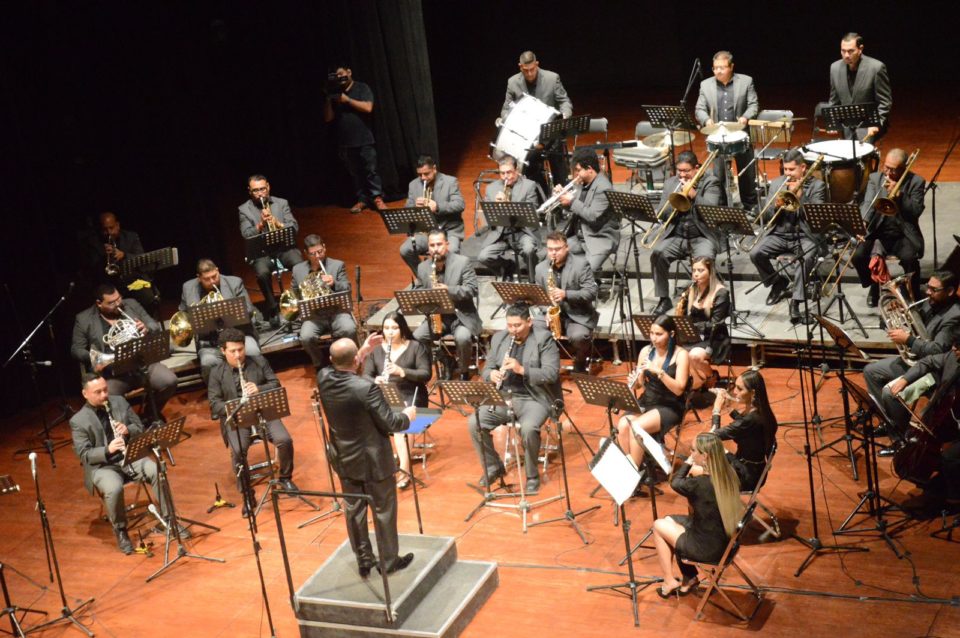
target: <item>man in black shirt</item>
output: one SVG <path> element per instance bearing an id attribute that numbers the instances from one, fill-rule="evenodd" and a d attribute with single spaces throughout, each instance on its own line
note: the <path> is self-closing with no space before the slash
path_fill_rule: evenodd
<path id="1" fill-rule="evenodd" d="M 130 272 L 122 275 L 121 270 L 125 260 L 145 253 L 138 233 L 121 227 L 120 221 L 115 213 L 107 211 L 100 214 L 98 220 L 98 231 L 92 230 L 85 235 L 82 242 L 84 253 L 82 257 L 85 272 L 89 281 L 93 283 L 108 281 L 131 297 L 152 314 L 158 309 L 159 296 L 151 280 L 139 272 Z"/>
<path id="2" fill-rule="evenodd" d="M 381 179 L 377 172 L 377 162 L 371 115 L 374 107 L 374 95 L 369 85 L 352 80 L 352 70 L 347 65 L 339 65 L 336 70 L 340 91 L 329 94 L 324 104 L 324 122 L 335 122 L 340 156 L 352 178 L 357 195 L 357 203 L 349 210 L 353 214 L 359 214 L 365 207 L 383 210 L 387 207 L 383 201 Z"/>

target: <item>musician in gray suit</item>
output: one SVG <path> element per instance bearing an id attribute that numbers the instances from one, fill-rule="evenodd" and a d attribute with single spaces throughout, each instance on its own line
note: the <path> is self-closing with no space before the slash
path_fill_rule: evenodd
<path id="1" fill-rule="evenodd" d="M 719 51 L 713 56 L 712 65 L 713 77 L 701 81 L 699 94 L 695 109 L 695 117 L 701 126 L 708 126 L 720 122 L 736 122 L 746 126 L 749 120 L 756 118 L 759 111 L 758 99 L 751 76 L 735 73 L 733 55 L 728 51 Z M 755 207 L 757 203 L 755 163 L 753 163 L 754 153 L 752 145 L 748 145 L 746 150 L 734 156 L 738 171 L 738 186 L 741 202 L 744 208 L 749 210 Z M 714 163 L 714 172 L 720 180 L 724 181 L 724 161 Z"/>
<path id="2" fill-rule="evenodd" d="M 179 309 L 186 312 L 190 308 L 196 305 L 211 292 L 219 291 L 224 299 L 243 298 L 247 316 L 253 318 L 254 308 L 242 280 L 238 277 L 227 275 L 221 275 L 218 266 L 210 259 L 202 258 L 197 263 L 197 277 L 183 283 Z M 217 332 L 213 331 L 206 334 L 195 334 L 194 337 L 204 383 L 206 384 L 210 369 L 222 359 L 217 343 Z M 245 335 L 246 354 L 257 357 L 260 353 L 257 334 L 252 322 L 240 326 Z"/>
<path id="3" fill-rule="evenodd" d="M 571 252 L 578 255 L 585 255 L 595 278 L 599 278 L 600 271 L 607 258 L 612 254 L 615 260 L 620 238 L 619 219 L 605 194 L 614 188 L 606 175 L 600 172 L 599 160 L 595 152 L 589 149 L 577 150 L 573 157 L 574 176 L 579 182 L 580 189 L 573 189 L 560 196 L 560 203 L 569 214 L 566 234 Z"/>
<path id="4" fill-rule="evenodd" d="M 887 330 L 888 338 L 900 348 L 905 348 L 912 358 L 919 358 L 949 351 L 960 335 L 960 302 L 957 298 L 957 276 L 948 271 L 933 271 L 928 281 L 926 292 L 927 299 L 919 306 L 919 314 L 928 336 L 924 337 L 912 334 L 909 330 L 900 327 Z M 910 368 L 901 356 L 892 356 L 868 364 L 864 369 L 864 377 L 869 393 L 892 409 L 888 414 L 895 423 L 906 423 L 908 414 L 902 406 L 893 405 L 896 401 L 890 394 L 887 384 L 906 373 Z"/>
<path id="5" fill-rule="evenodd" d="M 501 276 L 513 266 L 514 262 L 504 257 L 505 253 L 511 249 L 525 261 L 528 269 L 528 278 L 533 278 L 539 244 L 538 229 L 526 227 L 515 229 L 498 226 L 491 226 L 485 236 L 478 258 L 479 263 Z M 520 175 L 515 158 L 508 155 L 498 161 L 500 178 L 488 185 L 485 194 L 485 201 L 524 202 L 536 206 L 539 200 L 539 194 L 535 182 Z"/>
<path id="6" fill-rule="evenodd" d="M 325 243 L 319 235 L 311 234 L 304 238 L 306 260 L 294 266 L 292 273 L 294 287 L 299 290 L 302 298 L 303 291 L 300 287 L 308 277 L 318 281 L 330 291 L 334 293 L 351 291 L 351 286 L 346 274 L 344 262 L 327 256 Z M 357 327 L 352 314 L 348 312 L 338 312 L 332 316 L 328 314 L 311 317 L 300 317 L 302 321 L 299 335 L 301 344 L 310 357 L 314 367 L 318 369 L 325 364 L 322 350 L 318 341 L 321 335 L 329 333 L 334 339 L 347 337 L 356 341 Z"/>
<path id="7" fill-rule="evenodd" d="M 408 196 L 405 207 L 425 206 L 436 216 L 436 226 L 446 232 L 450 251 L 454 253 L 459 253 L 465 230 L 462 214 L 465 209 L 465 203 L 456 177 L 438 172 L 436 161 L 430 155 L 421 155 L 417 162 L 417 178 L 411 181 L 408 187 Z M 421 256 L 428 253 L 427 236 L 421 233 L 407 238 L 400 247 L 400 255 L 415 275 Z"/>
<path id="8" fill-rule="evenodd" d="M 719 205 L 721 198 L 721 189 L 718 180 L 710 174 L 704 174 L 689 194 L 693 201 L 693 206 L 685 214 L 678 211 L 664 231 L 651 252 L 650 261 L 655 287 L 655 294 L 661 299 L 652 314 L 656 316 L 667 313 L 673 305 L 669 295 L 669 281 L 670 267 L 677 259 L 704 256 L 714 259 L 719 248 L 718 235 L 699 217 L 697 205 Z M 699 160 L 692 151 L 683 151 L 677 155 L 676 169 L 678 174 L 665 180 L 661 199 L 657 211 L 662 211 L 661 220 L 665 222 L 674 209 L 668 204 L 670 194 L 683 188 L 692 180 L 700 166 Z"/>
<path id="9" fill-rule="evenodd" d="M 857 139 L 876 144 L 888 131 L 890 114 L 892 107 L 892 94 L 889 76 L 885 64 L 877 59 L 863 55 L 863 38 L 859 34 L 850 32 L 843 36 L 841 43 L 841 59 L 834 62 L 830 68 L 830 91 L 829 104 L 833 106 L 868 103 L 876 103 L 880 126 L 861 127 L 855 130 L 845 126 L 843 132 L 846 139 Z"/>
<path id="10" fill-rule="evenodd" d="M 527 494 L 537 494 L 540 486 L 538 459 L 540 447 L 540 431 L 547 418 L 557 415 L 557 410 L 563 407 L 562 391 L 559 379 L 559 349 L 550 332 L 533 324 L 528 307 L 522 304 L 509 306 L 506 313 L 506 329 L 496 333 L 492 339 L 483 376 L 484 380 L 499 385 L 501 393 L 510 397 L 512 415 L 503 407 L 496 407 L 492 410 L 482 408 L 468 419 L 470 434 L 476 451 L 484 467 L 484 473 L 479 482 L 484 487 L 505 475 L 504 465 L 494 447 L 491 435 L 492 430 L 515 419 L 520 429 L 519 435 L 523 443 Z"/>
<path id="11" fill-rule="evenodd" d="M 871 279 L 870 262 L 875 251 L 875 243 L 880 244 L 881 258 L 888 254 L 897 255 L 904 272 L 911 274 L 910 283 L 912 294 L 919 294 L 920 276 L 920 260 L 924 253 L 925 242 L 919 224 L 919 219 L 925 208 L 924 200 L 926 185 L 922 177 L 906 170 L 908 157 L 903 149 L 895 148 L 887 152 L 880 170 L 869 177 L 861 207 L 861 213 L 868 231 L 868 239 L 858 245 L 853 257 L 853 262 L 863 287 L 869 287 L 867 306 L 876 307 L 879 295 L 879 285 Z M 902 177 L 904 182 L 893 200 L 897 207 L 897 213 L 891 216 L 881 215 L 875 208 L 877 196 L 887 197 L 888 193 Z"/>
<path id="12" fill-rule="evenodd" d="M 159 323 L 154 320 L 139 303 L 132 299 L 124 300 L 114 284 L 101 284 L 96 288 L 94 305 L 76 315 L 72 336 L 71 356 L 81 364 L 84 370 L 102 375 L 106 379 L 110 395 L 122 395 L 142 385 L 140 375 L 134 371 L 115 376 L 112 372 L 112 363 L 92 362 L 90 352 L 94 350 L 106 354 L 114 354 L 114 348 L 104 342 L 103 338 L 118 322 L 133 321 L 136 335 L 140 336 L 162 329 Z M 162 418 L 162 411 L 166 403 L 176 392 L 177 376 L 160 361 L 149 365 L 146 373 L 148 386 L 152 395 L 152 401 L 147 402 L 145 415 L 150 422 Z M 128 336 L 136 339 L 132 330 Z M 124 338 L 120 343 L 128 341 Z"/>
<path id="13" fill-rule="evenodd" d="M 595 307 L 598 291 L 598 287 L 588 264 L 582 257 L 570 254 L 567 239 L 562 232 L 554 231 L 546 237 L 547 258 L 536 267 L 536 284 L 544 288 L 554 303 L 560 306 L 562 334 L 566 336 L 574 352 L 574 372 L 586 372 L 593 332 L 597 326 L 599 315 Z M 548 328 L 546 317 L 542 314 L 535 321 L 539 327 Z M 552 271 L 554 286 L 547 285 Z"/>
<path id="14" fill-rule="evenodd" d="M 129 481 L 148 482 L 157 498 L 163 518 L 168 516 L 166 496 L 160 491 L 156 463 L 150 458 L 144 458 L 125 465 L 123 454 L 128 439 L 143 432 L 143 425 L 123 396 L 109 393 L 107 381 L 99 374 L 84 373 L 82 381 L 82 394 L 86 403 L 70 418 L 71 433 L 75 452 L 80 459 L 84 473 L 84 486 L 93 494 L 95 488 L 102 497 L 106 514 L 112 525 L 120 551 L 130 555 L 134 548 L 127 531 L 127 512 L 124 501 L 123 484 Z M 111 417 L 116 423 L 111 425 Z"/>
<path id="15" fill-rule="evenodd" d="M 440 288 L 448 290 L 454 304 L 455 314 L 443 315 L 443 334 L 432 336 L 437 339 L 451 333 L 455 340 L 460 377 L 465 380 L 469 378 L 472 338 L 481 335 L 482 323 L 475 304 L 478 287 L 476 273 L 469 258 L 451 252 L 444 230 L 433 230 L 428 235 L 430 258 L 420 263 L 417 272 L 417 288 Z M 431 348 L 431 335 L 430 318 L 428 317 L 414 332 L 414 338 L 421 342 L 429 352 Z M 434 283 L 434 264 L 436 279 Z"/>
<path id="16" fill-rule="evenodd" d="M 397 526 L 396 464 L 390 442 L 391 434 L 408 429 L 412 420 L 416 418 L 416 406 L 407 407 L 400 413 L 394 413 L 387 403 L 380 388 L 370 379 L 357 375 L 357 345 L 349 339 L 340 339 L 331 345 L 332 368 L 325 368 L 317 374 L 319 395 L 331 434 L 331 446 L 335 453 L 331 462 L 339 477 L 344 493 L 370 495 L 378 534 L 378 548 L 382 562 L 377 568 L 390 573 L 403 569 L 413 561 L 413 552 L 400 556 Z M 375 563 L 367 522 L 367 501 L 345 496 L 345 521 L 352 548 L 357 559 L 360 576 L 366 579 Z"/>
<path id="17" fill-rule="evenodd" d="M 288 201 L 278 197 L 271 196 L 270 185 L 265 176 L 258 174 L 249 177 L 247 182 L 249 198 L 239 208 L 239 221 L 241 234 L 246 240 L 268 231 L 272 225 L 274 229 L 293 227 L 295 234 L 298 230 L 298 224 L 291 211 Z M 260 257 L 251 262 L 261 291 L 264 296 L 266 309 L 265 315 L 275 329 L 279 324 L 279 317 L 277 313 L 277 302 L 273 292 L 272 274 L 275 267 L 272 259 L 278 258 L 286 268 L 290 269 L 302 260 L 299 252 L 294 247 L 273 255 Z"/>

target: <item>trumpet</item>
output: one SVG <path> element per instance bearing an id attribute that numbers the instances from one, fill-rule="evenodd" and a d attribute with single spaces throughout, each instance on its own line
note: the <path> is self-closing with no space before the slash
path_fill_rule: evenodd
<path id="1" fill-rule="evenodd" d="M 548 214 L 553 212 L 557 208 L 561 206 L 560 197 L 571 191 L 579 184 L 579 178 L 574 178 L 544 202 L 536 211 L 538 215 Z"/>
<path id="2" fill-rule="evenodd" d="M 667 201 L 657 214 L 657 219 L 659 223 L 668 204 L 673 209 L 668 218 L 657 226 L 651 226 L 641 239 L 640 246 L 651 250 L 663 236 L 666 230 L 674 219 L 678 212 L 685 213 L 693 207 L 693 199 L 690 195 L 719 153 L 719 149 L 711 152 L 705 161 L 690 180 L 684 184 L 678 184 L 678 188 L 669 194 Z M 653 237 L 648 236 L 653 232 Z"/>
<path id="3" fill-rule="evenodd" d="M 171 339 L 175 345 L 182 347 L 186 346 L 191 340 L 194 334 L 193 328 L 189 321 L 189 315 L 184 311 L 180 310 L 171 317 L 169 324 L 169 330 Z M 224 298 L 218 287 L 214 285 L 212 290 L 197 302 L 194 306 L 222 301 Z"/>
<path id="4" fill-rule="evenodd" d="M 559 305 L 551 299 L 552 305 L 548 308 L 547 319 L 548 327 L 555 340 L 559 340 L 562 335 L 561 309 Z M 546 283 L 546 287 L 548 294 L 557 289 L 556 280 L 554 270 L 555 260 L 551 259 Z"/>
<path id="5" fill-rule="evenodd" d="M 107 242 L 110 246 L 112 250 L 106 252 L 106 264 L 104 269 L 105 273 L 108 277 L 117 277 L 120 273 L 120 268 L 116 260 L 115 253 L 117 245 L 115 240 L 112 235 L 108 235 Z"/>
<path id="6" fill-rule="evenodd" d="M 426 180 L 422 180 L 422 199 L 426 201 L 432 201 L 433 189 L 428 186 L 428 182 Z"/>
<path id="7" fill-rule="evenodd" d="M 269 203 L 262 197 L 260 197 L 261 206 L 263 211 L 267 213 L 269 216 L 267 223 L 267 231 L 270 232 L 277 231 L 278 225 L 274 218 L 273 218 L 271 209 Z"/>
<path id="8" fill-rule="evenodd" d="M 812 165 L 806 171 L 804 175 L 792 189 L 789 185 L 789 180 L 785 180 L 778 189 L 769 199 L 757 218 L 762 221 L 770 206 L 775 204 L 777 208 L 774 213 L 756 236 L 753 242 L 745 250 L 750 251 L 774 228 L 781 211 L 796 212 L 800 207 L 803 187 L 819 168 L 824 158 L 824 154 L 820 154 Z"/>
<path id="9" fill-rule="evenodd" d="M 908 173 L 919 155 L 920 149 L 917 147 L 909 157 L 905 165 L 903 172 L 898 180 L 886 196 L 880 196 L 881 190 L 880 189 L 867 210 L 874 209 L 880 214 L 884 216 L 896 216 L 899 212 L 899 206 L 896 201 L 899 195 L 899 192 Z"/>

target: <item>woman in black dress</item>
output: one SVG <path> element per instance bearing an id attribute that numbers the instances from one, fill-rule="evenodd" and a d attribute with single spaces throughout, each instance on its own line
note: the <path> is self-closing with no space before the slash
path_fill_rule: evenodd
<path id="1" fill-rule="evenodd" d="M 659 440 L 671 428 L 678 425 L 683 419 L 685 404 L 685 392 L 689 376 L 689 354 L 676 344 L 674 318 L 668 315 L 661 315 L 652 324 L 649 336 L 651 344 L 643 348 L 639 355 L 636 369 L 628 376 L 628 383 L 632 388 L 635 384 L 644 390 L 638 402 L 644 410 L 640 415 L 627 415 L 621 418 L 618 424 L 618 440 L 623 450 L 629 449 L 630 455 L 639 468 L 644 450 L 631 429 L 638 426 Z"/>
<path id="2" fill-rule="evenodd" d="M 378 347 L 374 347 L 364 361 L 363 374 L 374 379 L 379 383 L 395 383 L 401 395 L 407 404 L 425 408 L 428 404 L 428 391 L 426 385 L 432 375 L 428 352 L 422 344 L 414 339 L 403 315 L 397 312 L 392 312 L 386 316 L 383 322 L 383 343 Z M 394 433 L 394 444 L 399 461 L 400 469 L 406 474 L 398 483 L 398 487 L 404 489 L 409 486 L 410 459 L 406 443 L 406 435 L 402 433 Z"/>
<path id="3" fill-rule="evenodd" d="M 678 471 L 671 484 L 674 490 L 687 498 L 691 515 L 671 515 L 654 521 L 653 532 L 659 564 L 663 572 L 663 584 L 656 590 L 659 596 L 667 598 L 674 594 L 686 595 L 699 584 L 696 567 L 682 561 L 714 562 L 719 561 L 742 515 L 743 505 L 739 497 L 740 487 L 736 472 L 727 460 L 722 443 L 716 433 L 697 434 L 691 454 Z M 675 552 L 682 579 L 674 577 L 672 561 Z"/>
<path id="4" fill-rule="evenodd" d="M 735 453 L 727 453 L 727 457 L 736 471 L 743 490 L 754 490 L 765 465 L 766 459 L 775 442 L 778 423 L 770 407 L 764 380 L 758 371 L 748 370 L 736 379 L 731 395 L 718 390 L 712 415 L 712 431 L 722 440 L 734 440 L 738 446 Z M 720 428 L 721 413 L 730 407 L 734 407 L 730 414 L 733 421 L 725 427 Z"/>
<path id="5" fill-rule="evenodd" d="M 711 364 L 726 362 L 730 349 L 730 337 L 726 324 L 730 310 L 730 301 L 728 289 L 721 283 L 715 268 L 715 262 L 711 257 L 700 257 L 693 258 L 691 271 L 693 283 L 682 296 L 677 306 L 677 315 L 689 317 L 702 340 L 689 346 L 692 389 L 713 386 L 718 377 Z"/>

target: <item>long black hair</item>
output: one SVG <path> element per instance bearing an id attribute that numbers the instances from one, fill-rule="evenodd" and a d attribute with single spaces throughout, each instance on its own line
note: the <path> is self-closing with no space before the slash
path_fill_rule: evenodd
<path id="1" fill-rule="evenodd" d="M 667 314 L 660 314 L 651 324 L 661 327 L 668 333 L 669 337 L 663 368 L 666 368 L 670 364 L 676 345 L 675 335 L 676 325 L 674 317 Z M 648 360 L 653 361 L 656 355 L 656 351 L 651 342 L 651 347 Z"/>
<path id="2" fill-rule="evenodd" d="M 764 425 L 764 439 L 765 453 L 769 453 L 774 443 L 778 426 L 776 418 L 771 409 L 764 379 L 757 370 L 750 369 L 741 374 L 745 388 L 753 393 L 752 405 L 759 414 Z"/>
<path id="3" fill-rule="evenodd" d="M 398 311 L 394 311 L 387 314 L 383 319 L 384 323 L 388 320 L 394 321 L 398 326 L 401 338 L 407 341 L 413 341 L 413 334 L 409 327 L 403 314 Z"/>

